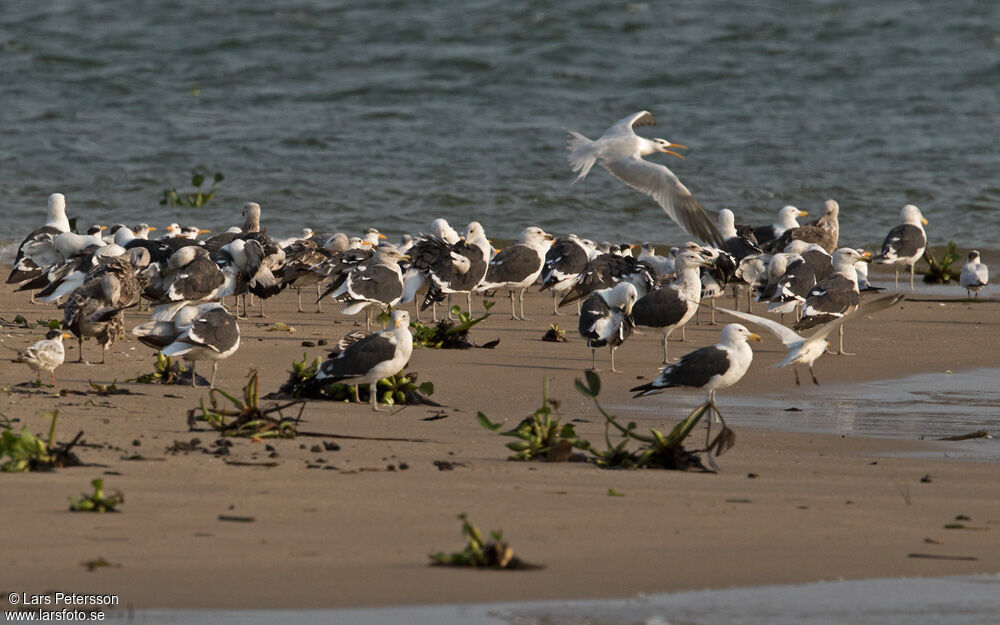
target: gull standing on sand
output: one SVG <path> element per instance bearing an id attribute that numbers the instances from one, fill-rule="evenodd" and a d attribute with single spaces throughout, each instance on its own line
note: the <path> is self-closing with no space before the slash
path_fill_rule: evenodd
<path id="1" fill-rule="evenodd" d="M 551 289 L 553 300 L 553 314 L 558 316 L 563 314 L 558 312 L 558 298 L 574 284 L 578 275 L 586 265 L 590 258 L 591 249 L 574 233 L 558 238 L 548 250 L 545 257 L 543 270 L 541 274 L 541 286 L 540 291 Z"/>
<path id="2" fill-rule="evenodd" d="M 569 165 L 577 175 L 574 183 L 585 178 L 594 164 L 599 164 L 610 173 L 633 188 L 653 198 L 671 219 L 691 234 L 713 244 L 721 244 L 723 239 L 718 230 L 703 208 L 672 171 L 662 165 L 643 160 L 643 157 L 661 152 L 684 158 L 669 148 L 686 148 L 661 138 L 647 139 L 636 135 L 634 128 L 658 123 L 649 111 L 640 111 L 620 120 L 610 127 L 598 139 L 593 141 L 574 131 L 569 131 L 570 138 L 567 143 Z"/>
<path id="3" fill-rule="evenodd" d="M 851 248 L 840 248 L 833 255 L 834 272 L 825 279 L 817 283 L 809 292 L 808 296 L 802 306 L 802 317 L 794 326 L 795 330 L 807 329 L 848 314 L 860 306 L 860 296 L 856 271 L 853 265 L 860 260 L 871 261 L 871 255 Z M 854 355 L 843 350 L 843 337 L 844 331 L 842 323 L 839 327 L 839 350 L 836 354 L 847 355 Z"/>
<path id="4" fill-rule="evenodd" d="M 490 262 L 485 277 L 477 290 L 487 290 L 499 288 L 508 288 L 512 309 L 512 320 L 526 320 L 524 313 L 524 291 L 535 282 L 543 270 L 545 256 L 553 239 L 552 235 L 535 226 L 525 228 L 520 237 L 520 243 L 507 247 L 496 255 Z M 514 291 L 520 288 L 520 318 L 515 310 Z"/>
<path id="5" fill-rule="evenodd" d="M 369 308 L 366 318 L 367 330 L 371 331 L 371 317 L 370 306 L 375 305 L 385 308 L 390 308 L 398 303 L 403 292 L 403 275 L 399 265 L 400 261 L 409 260 L 409 256 L 401 253 L 392 245 L 386 244 L 377 248 L 372 258 L 349 273 L 343 283 L 330 296 L 337 301 L 348 305 L 341 312 L 345 315 L 353 315 Z"/>
<path id="6" fill-rule="evenodd" d="M 144 344 L 158 350 L 165 356 L 180 356 L 191 363 L 192 386 L 196 386 L 195 363 L 199 360 L 210 360 L 214 363 L 209 388 L 214 388 L 219 360 L 227 358 L 236 352 L 240 344 L 240 331 L 236 319 L 219 303 L 206 303 L 198 305 L 188 305 L 178 311 L 172 320 L 162 321 L 153 320 L 135 327 L 131 332 Z"/>
<path id="7" fill-rule="evenodd" d="M 872 301 L 850 313 L 821 325 L 807 338 L 775 321 L 747 313 L 720 308 L 724 312 L 728 313 L 746 321 L 760 325 L 771 331 L 789 350 L 784 359 L 771 368 L 781 368 L 792 365 L 794 369 L 796 386 L 800 384 L 799 374 L 796 365 L 807 365 L 814 384 L 820 385 L 813 370 L 813 363 L 826 352 L 829 346 L 828 335 L 841 327 L 850 319 L 875 313 L 895 305 L 904 299 L 905 295 L 897 294 Z"/>
<path id="8" fill-rule="evenodd" d="M 722 330 L 720 343 L 698 349 L 683 356 L 678 363 L 664 367 L 656 379 L 649 383 L 631 388 L 630 391 L 636 392 L 635 398 L 657 393 L 665 389 L 676 387 L 688 387 L 706 390 L 708 394 L 707 401 L 714 405 L 716 391 L 734 385 L 744 376 L 753 359 L 753 351 L 746 341 L 751 340 L 761 343 L 761 337 L 739 324 L 729 324 Z"/>
<path id="9" fill-rule="evenodd" d="M 638 298 L 638 292 L 632 284 L 623 281 L 611 288 L 595 291 L 582 305 L 579 321 L 579 334 L 587 340 L 587 345 L 592 349 L 592 365 L 591 370 L 596 371 L 596 349 L 606 345 L 610 347 L 610 372 L 617 372 L 614 365 L 614 351 L 631 335 L 634 325 L 631 316 L 632 309 Z"/>
<path id="10" fill-rule="evenodd" d="M 899 265 L 908 265 L 910 269 L 910 281 L 911 291 L 914 291 L 914 282 L 915 264 L 922 256 L 926 247 L 927 239 L 923 226 L 929 224 L 917 206 L 908 203 L 901 211 L 901 223 L 889 231 L 883 243 L 881 251 L 874 259 L 880 264 L 891 264 L 895 266 L 895 286 L 898 290 L 898 281 Z"/>
<path id="11" fill-rule="evenodd" d="M 807 217 L 808 213 L 800 210 L 794 206 L 787 205 L 778 212 L 778 217 L 776 222 L 772 224 L 764 226 L 754 227 L 753 231 L 759 245 L 764 246 L 774 241 L 778 238 L 787 230 L 799 227 L 797 217 Z"/>
<path id="12" fill-rule="evenodd" d="M 702 287 L 699 268 L 711 265 L 703 256 L 693 250 L 685 250 L 677 255 L 675 262 L 676 277 L 671 283 L 651 291 L 637 301 L 631 313 L 636 326 L 656 328 L 662 331 L 663 364 L 668 364 L 668 337 L 675 330 L 684 326 L 694 315 L 700 303 Z"/>
<path id="13" fill-rule="evenodd" d="M 6 284 L 21 284 L 42 274 L 43 268 L 63 260 L 51 245 L 54 238 L 63 233 L 69 232 L 70 225 L 66 215 L 66 205 L 65 196 L 60 193 L 53 193 L 48 198 L 46 223 L 28 234 L 19 246 Z"/>
<path id="14" fill-rule="evenodd" d="M 57 329 L 53 329 L 46 333 L 45 338 L 31 345 L 22 352 L 18 352 L 18 357 L 12 362 L 25 363 L 36 373 L 36 381 L 40 386 L 41 382 L 40 376 L 42 371 L 49 371 L 51 378 L 51 384 L 55 384 L 54 370 L 65 361 L 65 350 L 62 339 L 72 336 Z"/>
<path id="15" fill-rule="evenodd" d="M 966 289 L 968 297 L 972 298 L 971 292 L 975 292 L 978 300 L 978 292 L 988 284 L 989 278 L 988 266 L 982 263 L 980 259 L 980 254 L 978 250 L 972 250 L 968 256 L 968 260 L 967 264 L 963 266 L 960 276 L 960 286 Z"/>
<path id="16" fill-rule="evenodd" d="M 354 386 L 355 401 L 360 403 L 358 384 L 370 384 L 370 402 L 373 411 L 379 411 L 377 384 L 378 380 L 397 374 L 405 367 L 412 353 L 412 336 L 409 329 L 410 317 L 406 311 L 397 310 L 392 313 L 390 325 L 388 329 L 369 335 L 350 345 L 334 357 L 326 359 L 317 370 L 315 380 L 329 382 L 343 382 Z"/>
<path id="17" fill-rule="evenodd" d="M 817 244 L 829 254 L 833 253 L 837 247 L 839 239 L 839 203 L 831 198 L 825 202 L 823 214 L 814 223 L 786 230 L 770 245 L 771 251 L 788 251 L 784 249 L 794 240 Z"/>

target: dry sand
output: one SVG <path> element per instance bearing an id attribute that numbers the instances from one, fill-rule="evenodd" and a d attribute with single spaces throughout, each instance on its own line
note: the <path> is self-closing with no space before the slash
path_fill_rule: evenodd
<path id="1" fill-rule="evenodd" d="M 135 608 L 227 608 L 316 607 L 622 596 L 681 589 L 883 576 L 930 576 L 1000 571 L 1000 464 L 897 456 L 901 452 L 940 450 L 943 443 L 771 432 L 741 427 L 738 407 L 726 414 L 739 439 L 715 475 L 660 471 L 603 471 L 586 464 L 509 463 L 506 441 L 476 424 L 477 409 L 511 426 L 538 406 L 543 376 L 565 419 L 582 418 L 577 431 L 598 442 L 604 431 L 594 407 L 571 388 L 589 362 L 590 353 L 576 333 L 576 317 L 559 317 L 571 342 L 557 345 L 538 341 L 552 318 L 548 296 L 529 295 L 529 323 L 509 321 L 507 301 L 499 298 L 495 315 L 472 331 L 477 342 L 500 338 L 496 350 L 415 350 L 409 368 L 434 383 L 446 418 L 424 421 L 439 410 L 415 406 L 390 414 L 372 414 L 367 405 L 315 402 L 306 407 L 304 429 L 352 436 L 420 438 L 424 443 L 338 439 L 339 451 L 311 451 L 320 439 L 270 441 L 278 453 L 272 460 L 264 444 L 237 438 L 227 459 L 200 453 L 170 455 L 164 450 L 175 441 L 198 437 L 206 447 L 217 438 L 210 432 L 189 433 L 184 415 L 207 391 L 178 386 L 122 385 L 137 395 L 108 397 L 56 396 L 52 390 L 15 386 L 34 378 L 26 366 L 0 360 L 0 412 L 39 433 L 48 429 L 44 411 L 60 409 L 59 440 L 66 440 L 82 429 L 93 446 L 78 450 L 87 466 L 48 473 L 4 474 L 0 526 L 5 529 L 0 589 L 32 593 L 63 591 L 112 593 Z M 848 325 L 846 346 L 858 357 L 825 356 L 816 364 L 823 383 L 845 383 L 924 372 L 997 366 L 1000 308 L 996 302 L 906 301 L 900 308 Z M 303 348 L 302 340 L 337 339 L 352 328 L 350 321 L 333 314 L 294 313 L 294 296 L 287 293 L 267 303 L 268 320 L 242 320 L 243 346 L 220 367 L 218 386 L 236 392 L 250 367 L 259 367 L 263 392 L 277 389 L 293 359 L 323 354 L 323 348 Z M 501 528 L 521 557 L 546 569 L 529 572 L 488 572 L 427 567 L 429 551 L 460 549 L 458 513 L 465 512 L 484 530 Z M 130 338 L 112 348 L 107 366 L 67 363 L 57 371 L 57 389 L 86 390 L 88 380 L 105 383 L 152 370 L 153 352 Z M 632 338 L 618 351 L 619 374 L 602 373 L 604 405 L 633 405 L 626 388 L 656 374 L 660 357 L 659 334 L 649 332 Z M 784 354 L 774 337 L 767 334 L 744 381 L 721 394 L 745 398 L 793 387 L 792 372 L 768 369 Z M 668 428 L 702 399 L 701 393 L 680 391 L 634 401 L 662 408 L 660 414 L 617 412 L 646 426 Z M 67 498 L 87 490 L 91 479 L 104 476 L 106 487 L 126 493 L 121 513 L 98 515 L 68 513 Z M 9 322 L 19 312 L 30 320 L 61 317 L 53 307 L 34 306 L 7 288 L 0 297 L 0 317 Z M 717 341 L 719 327 L 690 325 L 686 343 L 671 342 L 672 356 Z M 4 325 L 4 345 L 25 347 L 43 332 Z M 909 558 L 910 553 L 976 557 L 974 562 Z M 118 566 L 89 572 L 80 563 L 101 557 Z M 944 529 L 958 515 L 968 516 L 969 530 Z M 278 462 L 274 468 L 228 465 L 225 461 Z M 219 514 L 253 516 L 250 523 L 220 522 Z M 278 320 L 295 327 L 296 334 L 266 331 Z M 89 342 L 84 354 L 99 361 L 97 346 Z M 440 471 L 434 461 L 454 462 L 454 470 Z M 146 317 L 131 311 L 128 329 Z M 67 341 L 70 361 L 76 357 L 75 341 Z M 608 350 L 601 350 L 599 366 L 606 367 Z M 138 453 L 145 461 L 122 459 Z"/>

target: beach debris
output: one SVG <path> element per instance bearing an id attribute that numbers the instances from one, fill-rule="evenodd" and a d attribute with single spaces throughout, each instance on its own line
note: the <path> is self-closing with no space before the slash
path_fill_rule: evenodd
<path id="1" fill-rule="evenodd" d="M 350 401 L 354 399 L 353 386 L 343 382 L 325 382 L 315 378 L 323 359 L 318 357 L 309 363 L 304 353 L 302 361 L 293 361 L 288 380 L 279 388 L 278 392 L 267 395 L 264 399 L 318 399 L 338 401 Z M 379 380 L 376 384 L 376 390 L 382 403 L 389 405 L 403 404 L 408 405 L 426 405 L 440 407 L 441 405 L 428 398 L 434 393 L 434 384 L 429 381 L 418 383 L 418 372 L 407 372 L 404 370 L 390 377 Z M 364 403 L 370 401 L 370 384 L 359 384 L 358 388 L 360 401 Z"/>
<path id="2" fill-rule="evenodd" d="M 932 479 L 930 475 L 928 474 L 921 477 L 920 482 L 923 483 L 931 483 Z"/>
<path id="3" fill-rule="evenodd" d="M 955 275 L 951 269 L 951 265 L 960 258 L 954 241 L 949 241 L 946 247 L 941 253 L 940 259 L 935 258 L 931 251 L 930 247 L 925 248 L 923 259 L 928 263 L 928 270 L 924 273 L 923 282 L 931 284 L 946 284 L 951 282 Z"/>
<path id="4" fill-rule="evenodd" d="M 92 572 L 99 568 L 121 568 L 121 564 L 113 564 L 111 563 L 103 557 L 98 557 L 98 558 L 79 563 L 83 566 L 90 572 Z"/>
<path id="5" fill-rule="evenodd" d="M 482 316 L 474 318 L 470 312 L 463 312 L 459 306 L 451 306 L 450 314 L 457 317 L 457 321 L 443 319 L 435 325 L 428 326 L 415 320 L 411 320 L 410 327 L 413 334 L 413 343 L 414 347 L 438 349 L 467 349 L 475 347 L 489 349 L 496 347 L 499 343 L 499 339 L 492 340 L 482 345 L 477 345 L 469 340 L 469 332 L 471 328 L 485 320 L 491 315 L 490 311 L 496 303 L 489 300 L 483 300 L 482 304 L 486 312 Z M 391 311 L 381 314 L 378 318 L 379 322 L 387 323 Z"/>
<path id="6" fill-rule="evenodd" d="M 455 467 L 467 467 L 466 463 L 452 461 L 440 460 L 433 461 L 433 465 L 438 468 L 439 471 L 449 471 L 454 470 Z"/>
<path id="7" fill-rule="evenodd" d="M 51 417 L 49 433 L 47 440 L 30 432 L 26 427 L 16 433 L 8 420 L 0 424 L 3 429 L 0 433 L 0 471 L 7 472 L 49 471 L 55 468 L 78 466 L 82 464 L 78 457 L 71 450 L 79 443 L 84 431 L 80 431 L 69 443 L 55 444 L 55 433 L 59 412 L 56 410 L 46 414 Z"/>
<path id="8" fill-rule="evenodd" d="M 994 438 L 985 430 L 979 430 L 966 434 L 944 437 L 939 438 L 936 440 L 945 441 L 960 441 L 981 438 Z"/>
<path id="9" fill-rule="evenodd" d="M 196 170 L 192 176 L 191 183 L 195 188 L 195 192 L 179 194 L 175 188 L 164 189 L 159 203 L 162 205 L 196 207 L 201 207 L 208 203 L 216 194 L 218 185 L 224 180 L 224 175 L 217 171 L 213 177 L 211 187 L 207 190 L 203 190 L 202 187 L 206 180 L 206 175 Z"/>
<path id="10" fill-rule="evenodd" d="M 182 367 L 179 359 L 175 359 L 157 352 L 155 357 L 154 370 L 150 373 L 144 374 L 132 379 L 128 379 L 124 382 L 131 382 L 143 384 L 165 384 L 190 386 L 192 373 L 190 369 Z M 209 386 L 209 381 L 201 376 L 196 376 L 197 385 Z"/>
<path id="11" fill-rule="evenodd" d="M 297 332 L 295 328 L 283 322 L 278 321 L 266 329 L 267 332 L 287 332 L 290 334 L 294 334 Z"/>
<path id="12" fill-rule="evenodd" d="M 610 497 L 625 497 L 625 494 L 612 488 L 609 488 L 607 492 L 607 496 Z"/>
<path id="13" fill-rule="evenodd" d="M 262 407 L 259 398 L 258 374 L 256 369 L 251 369 L 242 394 L 239 398 L 217 388 L 210 389 L 207 404 L 203 397 L 198 408 L 189 409 L 187 418 L 190 429 L 195 430 L 196 423 L 205 422 L 223 436 L 234 436 L 254 438 L 294 438 L 297 433 L 297 428 L 306 404 L 303 400 L 295 400 L 284 403 L 275 403 Z M 299 405 L 298 415 L 294 418 L 284 416 L 282 411 Z M 231 402 L 232 408 L 227 407 L 220 401 L 220 397 Z"/>
<path id="14" fill-rule="evenodd" d="M 559 328 L 558 323 L 553 323 L 545 333 L 541 340 L 548 342 L 569 342 L 565 335 L 565 331 Z"/>
<path id="15" fill-rule="evenodd" d="M 466 542 L 465 548 L 461 551 L 448 554 L 441 552 L 429 554 L 433 566 L 442 566 L 484 568 L 511 570 L 524 570 L 539 569 L 543 567 L 524 562 L 514 555 L 514 550 L 503 538 L 502 530 L 490 531 L 491 542 L 486 542 L 478 528 L 470 523 L 466 514 L 462 513 L 458 517 L 462 522 L 462 534 Z"/>
<path id="16" fill-rule="evenodd" d="M 129 395 L 134 394 L 128 389 L 122 389 L 117 387 L 117 379 L 114 379 L 112 383 L 108 384 L 102 384 L 87 380 L 90 387 L 89 394 L 93 394 L 101 396 L 120 395 Z"/>
<path id="17" fill-rule="evenodd" d="M 934 559 L 939 560 L 968 561 L 978 561 L 978 558 L 971 556 L 953 556 L 937 554 L 910 553 L 907 557 L 912 558 Z"/>
<path id="18" fill-rule="evenodd" d="M 77 512 L 94 512 L 99 513 L 112 512 L 116 512 L 116 507 L 124 502 L 124 496 L 121 492 L 116 490 L 113 494 L 105 495 L 103 487 L 103 479 L 98 478 L 91 481 L 94 492 L 90 494 L 83 493 L 79 499 L 70 498 L 70 511 Z"/>
<path id="19" fill-rule="evenodd" d="M 500 434 L 518 439 L 506 444 L 507 448 L 516 453 L 509 459 L 521 461 L 540 460 L 555 462 L 570 460 L 574 449 L 590 450 L 590 443 L 578 436 L 572 423 L 561 424 L 559 420 L 552 416 L 559 403 L 548 397 L 548 380 L 543 379 L 542 404 L 529 416 L 523 419 L 515 428 Z M 492 431 L 499 431 L 503 424 L 491 422 L 483 412 L 479 411 L 476 416 L 479 424 Z"/>
<path id="20" fill-rule="evenodd" d="M 255 522 L 256 518 L 251 516 L 229 515 L 218 515 L 218 521 L 237 522 L 246 523 Z"/>

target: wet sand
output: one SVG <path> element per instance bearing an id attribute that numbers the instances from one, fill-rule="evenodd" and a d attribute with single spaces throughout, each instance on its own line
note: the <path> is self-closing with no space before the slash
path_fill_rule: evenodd
<path id="1" fill-rule="evenodd" d="M 551 317 L 549 297 L 528 294 L 529 323 L 509 321 L 509 302 L 498 297 L 494 315 L 471 333 L 479 344 L 499 337 L 496 350 L 415 350 L 409 368 L 434 383 L 443 409 L 416 407 L 374 415 L 366 405 L 310 402 L 302 429 L 339 435 L 423 439 L 420 443 L 338 439 L 339 451 L 310 451 L 320 438 L 269 441 L 278 454 L 272 459 L 264 444 L 235 438 L 229 457 L 164 452 L 175 441 L 197 437 L 208 448 L 217 436 L 188 430 L 185 416 L 207 390 L 119 382 L 152 369 L 153 352 L 130 338 L 113 346 L 105 366 L 69 362 L 57 370 L 57 389 L 86 390 L 89 381 L 118 384 L 137 394 L 111 397 L 56 396 L 54 390 L 16 386 L 35 377 L 25 366 L 0 360 L 0 412 L 39 433 L 47 431 L 46 410 L 60 409 L 58 440 L 67 440 L 82 429 L 89 444 L 78 453 L 89 466 L 44 473 L 1 475 L 5 493 L 0 519 L 6 535 L 0 587 L 11 592 L 109 592 L 135 608 L 306 608 L 584 597 L 613 597 L 687 589 L 893 576 L 935 576 L 1000 571 L 1000 463 L 946 460 L 949 443 L 761 430 L 741 425 L 739 403 L 795 388 L 792 371 L 769 369 L 784 353 L 776 339 L 765 333 L 749 375 L 719 396 L 733 399 L 725 413 L 738 438 L 715 474 L 650 471 L 603 471 L 586 464 L 508 463 L 507 439 L 486 431 L 475 422 L 477 409 L 511 426 L 538 406 L 544 377 L 564 419 L 580 419 L 577 432 L 596 442 L 604 436 L 600 416 L 571 384 L 590 363 L 590 352 L 576 333 L 576 317 Z M 998 302 L 907 301 L 899 308 L 848 325 L 845 346 L 855 357 L 824 356 L 815 369 L 823 385 L 839 385 L 915 374 L 997 367 L 1000 309 Z M 242 320 L 243 346 L 220 366 L 218 386 L 237 392 L 251 366 L 259 368 L 262 392 L 277 390 L 293 359 L 324 354 L 323 348 L 304 348 L 302 340 L 337 339 L 355 327 L 335 313 L 295 313 L 294 294 L 285 294 L 266 303 L 270 318 Z M 640 426 L 667 429 L 704 398 L 700 392 L 677 391 L 633 401 L 626 389 L 656 375 L 661 357 L 657 332 L 632 337 L 617 353 L 618 374 L 603 373 L 602 403 Z M 547 568 L 530 572 L 487 572 L 427 567 L 429 551 L 460 549 L 460 512 L 485 530 L 502 528 L 520 557 Z M 68 513 L 67 498 L 85 492 L 95 476 L 126 495 L 121 514 L 89 515 Z M 6 286 L 0 299 L 0 318 L 62 318 L 51 306 L 34 306 Z M 690 324 L 686 343 L 670 342 L 672 357 L 716 341 L 720 327 Z M 25 347 L 44 333 L 3 325 L 4 346 Z M 538 340 L 553 320 L 566 329 L 570 342 L 556 345 Z M 909 558 L 911 553 L 976 557 L 975 562 Z M 101 557 L 118 566 L 89 572 L 80 563 Z M 296 334 L 266 331 L 277 320 L 295 327 Z M 218 515 L 254 516 L 251 523 L 220 522 Z M 276 467 L 232 466 L 228 462 L 278 462 Z M 961 514 L 971 530 L 944 529 Z M 88 360 L 101 359 L 91 341 L 83 346 Z M 128 329 L 147 317 L 134 311 L 128 314 Z M 434 461 L 454 462 L 453 470 L 439 470 Z M 599 367 L 607 368 L 607 349 L 599 351 Z M 77 356 L 74 341 L 67 341 L 70 361 Z M 811 385 L 795 392 L 824 393 Z"/>

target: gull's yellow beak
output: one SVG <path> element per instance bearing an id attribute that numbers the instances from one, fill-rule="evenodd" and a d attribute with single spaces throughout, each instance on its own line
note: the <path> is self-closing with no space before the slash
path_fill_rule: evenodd
<path id="1" fill-rule="evenodd" d="M 387 238 L 387 236 L 383 234 L 379 233 L 378 235 L 378 239 L 382 240 L 386 240 Z"/>
<path id="2" fill-rule="evenodd" d="M 929 223 L 927 219 L 923 217 L 921 217 L 921 221 L 924 226 L 928 225 Z"/>
<path id="3" fill-rule="evenodd" d="M 374 244 L 366 240 L 363 240 L 361 243 L 362 246 L 367 246 L 371 247 L 375 245 Z"/>
<path id="4" fill-rule="evenodd" d="M 150 232 L 155 231 L 158 229 L 155 227 L 149 227 L 148 229 Z"/>
<path id="5" fill-rule="evenodd" d="M 72 336 L 72 334 L 68 333 L 62 333 L 61 337 L 62 339 L 71 338 Z"/>
<path id="6" fill-rule="evenodd" d="M 100 226 L 99 229 L 102 232 L 107 229 L 107 226 Z"/>
<path id="7" fill-rule="evenodd" d="M 411 257 L 409 255 L 405 254 L 403 256 L 402 254 L 400 258 L 401 260 L 410 261 L 411 259 Z"/>
<path id="8" fill-rule="evenodd" d="M 750 333 L 747 338 L 756 342 L 760 343 L 763 341 L 762 340 L 761 336 L 755 333 Z"/>
<path id="9" fill-rule="evenodd" d="M 687 146 L 680 144 L 674 143 L 670 143 L 667 147 L 671 147 L 683 149 L 688 149 Z M 683 160 L 685 157 L 673 151 L 669 150 L 664 150 L 664 152 L 675 156 Z"/>
<path id="10" fill-rule="evenodd" d="M 807 217 L 809 216 L 808 212 L 799 210 L 798 215 L 800 217 Z"/>
<path id="11" fill-rule="evenodd" d="M 548 233 L 544 233 L 543 236 L 544 239 L 550 241 L 554 240 L 554 236 L 552 234 Z"/>
<path id="12" fill-rule="evenodd" d="M 206 234 L 211 232 L 210 230 L 204 229 L 199 229 L 198 232 L 198 234 Z"/>

